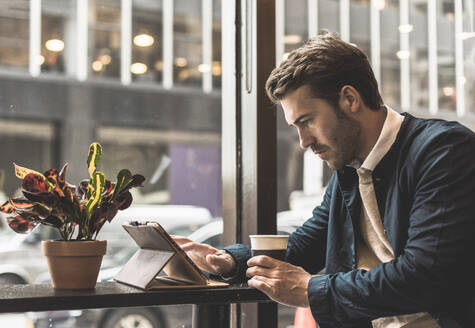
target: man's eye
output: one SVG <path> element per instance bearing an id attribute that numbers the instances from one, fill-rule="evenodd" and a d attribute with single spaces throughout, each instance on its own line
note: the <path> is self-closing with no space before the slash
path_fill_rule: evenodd
<path id="1" fill-rule="evenodd" d="M 301 122 L 301 126 L 304 127 L 308 126 L 310 122 L 310 119 L 306 120 L 305 120 Z"/>

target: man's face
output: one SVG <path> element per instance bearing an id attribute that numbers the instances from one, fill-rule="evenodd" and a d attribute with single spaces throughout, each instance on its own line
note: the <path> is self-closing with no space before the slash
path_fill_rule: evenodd
<path id="1" fill-rule="evenodd" d="M 305 149 L 309 147 L 333 169 L 339 169 L 353 161 L 358 153 L 358 146 L 361 128 L 360 123 L 346 114 L 342 108 L 335 108 L 325 100 L 313 97 L 308 86 L 303 86 L 291 92 L 282 99 L 281 103 L 287 123 L 297 129 L 301 147 Z"/>

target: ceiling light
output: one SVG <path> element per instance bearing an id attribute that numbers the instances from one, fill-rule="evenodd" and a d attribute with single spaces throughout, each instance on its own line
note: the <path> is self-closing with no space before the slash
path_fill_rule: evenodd
<path id="1" fill-rule="evenodd" d="M 375 0 L 374 3 L 375 8 L 381 11 L 385 8 L 386 5 L 386 1 L 384 0 Z"/>
<path id="2" fill-rule="evenodd" d="M 445 87 L 443 87 L 443 92 L 444 96 L 445 96 L 449 97 L 454 95 L 454 91 L 455 92 L 453 87 L 449 86 Z"/>
<path id="3" fill-rule="evenodd" d="M 406 50 L 399 50 L 398 52 L 397 50 L 396 56 L 400 59 L 406 59 L 410 57 L 410 51 Z"/>
<path id="4" fill-rule="evenodd" d="M 217 61 L 213 61 L 212 64 L 212 75 L 215 76 L 220 76 L 222 73 L 221 62 Z"/>
<path id="5" fill-rule="evenodd" d="M 399 25 L 398 30 L 399 28 L 400 33 L 409 33 L 413 31 L 413 25 L 411 24 L 405 24 L 403 25 Z"/>
<path id="6" fill-rule="evenodd" d="M 130 69 L 133 74 L 137 74 L 137 75 L 146 73 L 148 68 L 147 69 L 147 65 L 144 64 L 139 62 L 138 62 L 131 64 Z"/>
<path id="7" fill-rule="evenodd" d="M 184 69 L 180 71 L 178 75 L 178 79 L 181 81 L 186 80 L 190 77 L 190 70 L 188 69 Z"/>
<path id="8" fill-rule="evenodd" d="M 202 73 L 205 73 L 210 72 L 210 66 L 207 64 L 201 64 L 198 66 L 198 70 Z"/>
<path id="9" fill-rule="evenodd" d="M 183 67 L 187 66 L 188 63 L 187 62 L 186 58 L 181 57 L 177 57 L 175 60 L 175 65 L 179 67 Z"/>
<path id="10" fill-rule="evenodd" d="M 111 56 L 107 54 L 99 56 L 99 60 L 103 65 L 107 65 L 111 63 Z"/>
<path id="11" fill-rule="evenodd" d="M 102 70 L 104 66 L 102 62 L 97 60 L 92 63 L 92 69 L 97 72 L 98 72 Z"/>
<path id="12" fill-rule="evenodd" d="M 161 71 L 163 68 L 163 61 L 156 61 L 154 67 L 157 71 Z"/>
<path id="13" fill-rule="evenodd" d="M 284 43 L 287 44 L 300 44 L 298 43 L 302 42 L 302 37 L 299 35 L 294 34 L 290 35 L 285 35 L 284 38 Z"/>
<path id="14" fill-rule="evenodd" d="M 59 52 L 63 51 L 64 47 L 64 43 L 62 40 L 56 39 L 51 39 L 47 41 L 46 40 L 45 45 L 46 49 L 53 52 Z"/>
<path id="15" fill-rule="evenodd" d="M 37 55 L 36 60 L 37 65 L 42 65 L 45 61 L 45 60 L 44 56 L 40 55 Z"/>
<path id="16" fill-rule="evenodd" d="M 144 33 L 142 34 L 136 35 L 133 40 L 134 44 L 139 47 L 148 47 L 154 44 L 154 39 L 151 35 Z"/>

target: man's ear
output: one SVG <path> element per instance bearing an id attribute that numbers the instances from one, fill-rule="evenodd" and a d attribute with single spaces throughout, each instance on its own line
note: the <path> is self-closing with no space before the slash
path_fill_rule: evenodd
<path id="1" fill-rule="evenodd" d="M 340 105 L 345 109 L 351 112 L 355 112 L 359 111 L 361 104 L 361 98 L 359 93 L 353 86 L 349 85 L 346 85 L 341 88 L 340 93 Z"/>

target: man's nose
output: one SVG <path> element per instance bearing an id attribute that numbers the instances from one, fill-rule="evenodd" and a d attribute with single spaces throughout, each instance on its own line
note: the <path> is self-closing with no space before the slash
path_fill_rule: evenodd
<path id="1" fill-rule="evenodd" d="M 306 133 L 300 129 L 298 129 L 298 132 L 300 145 L 302 149 L 306 149 L 307 148 L 313 144 L 313 138 L 307 133 Z"/>

